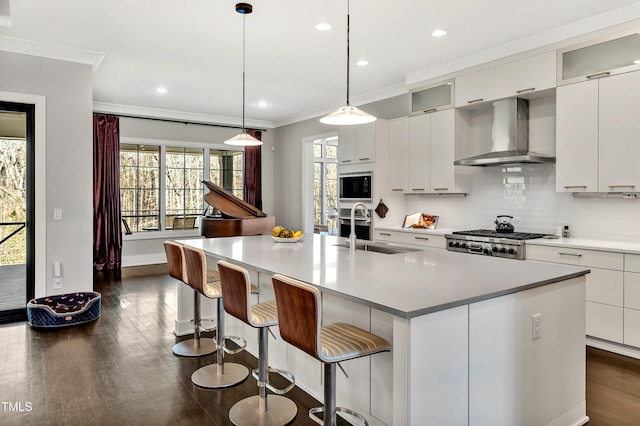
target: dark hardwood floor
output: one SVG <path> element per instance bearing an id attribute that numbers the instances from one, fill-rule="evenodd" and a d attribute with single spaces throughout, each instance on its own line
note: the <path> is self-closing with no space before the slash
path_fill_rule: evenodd
<path id="1" fill-rule="evenodd" d="M 197 359 L 178 358 L 170 350 L 176 339 L 172 332 L 176 313 L 176 282 L 167 275 L 165 264 L 143 267 L 123 268 L 121 276 L 97 273 L 93 287 L 103 295 L 101 318 L 94 323 L 66 329 L 38 331 L 21 322 L 0 327 L 0 425 L 225 425 L 229 425 L 228 412 L 236 401 L 257 393 L 256 381 L 250 378 L 237 386 L 223 390 L 205 390 L 195 387 L 190 380 L 191 373 L 201 366 L 215 362 L 215 355 Z M 640 425 L 640 361 L 593 349 L 587 349 L 587 407 L 591 425 Z M 320 405 L 315 399 L 296 388 L 286 395 L 297 403 L 298 411 L 294 425 L 316 425 L 307 415 L 309 408 Z M 253 369 L 258 365 L 254 357 L 245 352 L 225 357 L 226 361 L 242 363 Z M 283 385 L 277 376 L 272 378 L 276 385 Z"/>

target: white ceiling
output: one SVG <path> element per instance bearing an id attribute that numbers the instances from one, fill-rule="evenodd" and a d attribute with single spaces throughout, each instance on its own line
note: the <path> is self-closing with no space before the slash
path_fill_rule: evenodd
<path id="1" fill-rule="evenodd" d="M 103 108 L 124 111 L 145 108 L 159 116 L 189 115 L 219 122 L 238 123 L 242 113 L 242 16 L 235 12 L 235 0 L 122 0 L 98 1 L 76 0 L 12 0 L 10 4 L 10 27 L 0 25 L 0 47 L 18 39 L 59 46 L 40 46 L 40 50 L 57 51 L 62 46 L 95 52 L 94 95 L 94 101 Z M 640 18 L 640 2 L 628 0 L 448 0 L 351 0 L 351 101 L 358 105 L 407 92 L 406 85 L 522 51 L 543 46 L 581 34 Z M 323 114 L 344 103 L 346 96 L 346 24 L 347 0 L 253 0 L 254 13 L 246 16 L 246 121 L 272 127 Z M 329 32 L 318 32 L 313 26 L 320 22 L 329 22 L 333 27 Z M 446 28 L 450 35 L 436 39 L 429 35 L 436 28 Z M 352 65 L 361 57 L 370 60 L 369 67 Z M 169 91 L 163 96 L 155 91 L 160 85 Z M 256 106 L 257 101 L 267 101 L 266 109 Z"/>

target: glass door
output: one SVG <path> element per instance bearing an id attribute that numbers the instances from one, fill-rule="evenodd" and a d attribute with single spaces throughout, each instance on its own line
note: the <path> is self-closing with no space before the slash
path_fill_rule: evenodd
<path id="1" fill-rule="evenodd" d="M 0 102 L 0 323 L 26 320 L 26 305 L 29 299 L 34 297 L 34 278 L 35 274 L 34 263 L 34 163 L 34 106 L 30 105 Z"/>

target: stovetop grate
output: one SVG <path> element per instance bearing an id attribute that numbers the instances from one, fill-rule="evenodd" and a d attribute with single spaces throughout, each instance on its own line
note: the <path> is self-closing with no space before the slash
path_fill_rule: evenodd
<path id="1" fill-rule="evenodd" d="M 487 230 L 479 229 L 481 230 L 457 231 L 452 232 L 452 234 L 460 235 L 481 237 L 500 238 L 510 239 L 517 240 L 525 240 L 542 238 L 547 236 L 546 234 L 532 233 L 521 232 L 503 233 L 498 232 L 494 230 Z"/>

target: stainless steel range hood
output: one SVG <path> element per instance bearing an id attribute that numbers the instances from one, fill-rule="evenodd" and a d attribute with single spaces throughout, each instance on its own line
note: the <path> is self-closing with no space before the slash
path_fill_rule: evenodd
<path id="1" fill-rule="evenodd" d="M 510 98 L 493 102 L 492 151 L 487 153 L 464 159 L 454 161 L 454 165 L 477 166 L 492 166 L 527 163 L 555 163 L 555 158 L 546 155 L 529 152 L 528 145 L 528 136 L 529 130 L 528 126 L 529 110 L 528 100 L 520 98 Z"/>

